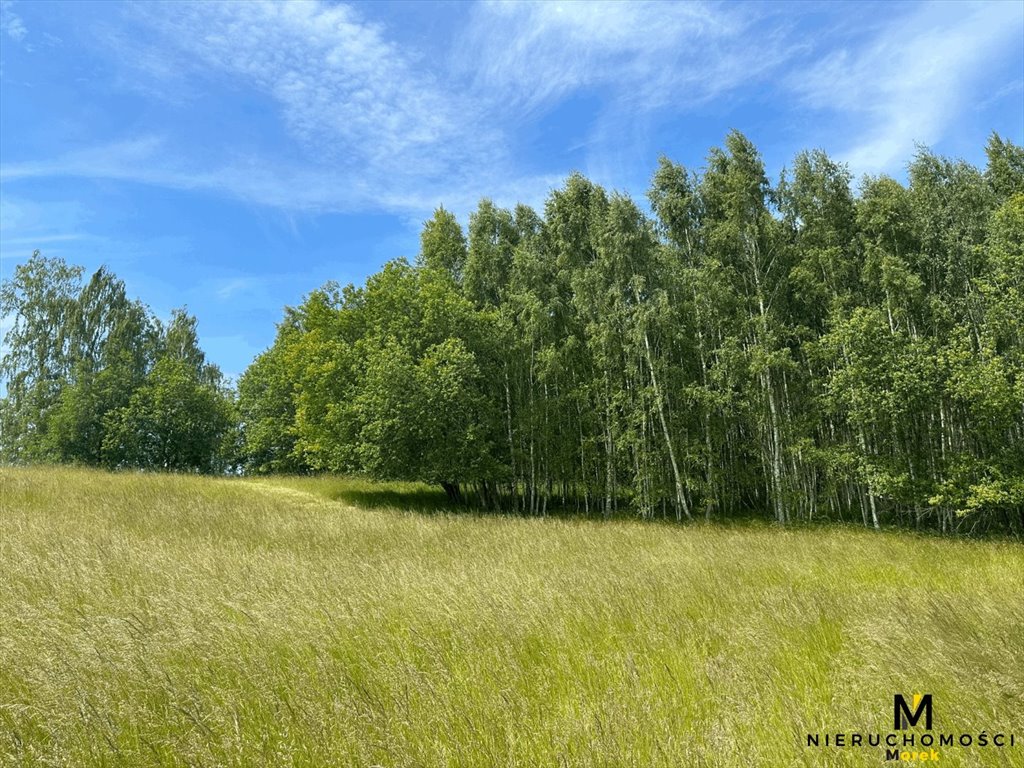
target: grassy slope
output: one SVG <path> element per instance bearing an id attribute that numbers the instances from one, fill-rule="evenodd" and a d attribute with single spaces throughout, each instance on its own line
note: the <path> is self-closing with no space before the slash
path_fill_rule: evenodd
<path id="1" fill-rule="evenodd" d="M 413 514 L 385 508 L 361 509 L 323 497 L 401 500 L 341 481 L 253 482 L 37 469 L 0 471 L 0 762 L 30 765 L 518 765 L 699 766 L 880 765 L 879 750 L 812 750 L 803 746 L 806 730 L 889 731 L 893 692 L 931 691 L 938 730 L 1012 730 L 1024 742 L 1024 548 L 1010 543 L 957 542 L 843 529 L 793 531 L 762 527 L 693 527 Z M 1020 765 L 1024 747 L 1016 750 L 944 750 L 945 765 Z"/>

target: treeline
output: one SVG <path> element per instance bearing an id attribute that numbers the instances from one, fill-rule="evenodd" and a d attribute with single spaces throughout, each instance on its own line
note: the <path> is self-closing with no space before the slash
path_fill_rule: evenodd
<path id="1" fill-rule="evenodd" d="M 124 284 L 104 267 L 83 282 L 83 269 L 36 253 L 0 287 L 0 312 L 10 324 L 4 338 L 5 353 L 0 360 L 0 372 L 6 383 L 6 395 L 0 403 L 0 457 L 6 463 L 72 463 L 117 468 L 138 468 L 219 473 L 238 463 L 239 444 L 234 396 L 217 367 L 207 362 L 197 340 L 196 321 L 183 310 L 176 310 L 166 325 L 143 304 L 127 297 Z"/>
<path id="2" fill-rule="evenodd" d="M 626 195 L 607 192 L 577 173 L 549 195 L 542 215 L 523 205 L 509 211 L 484 200 L 470 217 L 468 233 L 442 208 L 424 226 L 417 262 L 392 261 L 360 287 L 329 283 L 286 312 L 273 345 L 253 362 L 233 393 L 199 348 L 194 319 L 180 310 L 164 325 L 105 268 L 83 282 L 81 269 L 35 254 L 0 290 L 0 311 L 10 322 L 0 369 L 8 385 L 0 407 L 0 456 L 6 462 L 61 462 L 208 472 L 358 472 L 382 479 L 417 479 L 441 485 L 453 502 L 542 516 L 555 508 L 593 515 L 635 514 L 647 518 L 721 518 L 762 513 L 780 522 L 830 519 L 967 532 L 993 530 L 1024 533 L 1024 149 L 992 135 L 984 170 L 921 150 L 911 162 L 906 186 L 886 176 L 863 178 L 854 194 L 848 170 L 819 151 L 802 153 L 773 186 L 752 143 L 734 132 L 697 173 L 662 159 L 648 193 L 650 216 Z"/>
<path id="3" fill-rule="evenodd" d="M 598 516 L 630 512 L 644 517 L 721 518 L 762 510 L 779 522 L 834 519 L 959 531 L 1024 529 L 1024 149 L 993 135 L 985 170 L 921 150 L 910 164 L 907 187 L 886 176 L 864 178 L 855 195 L 848 170 L 819 151 L 801 153 L 776 185 L 769 182 L 757 150 L 740 133 L 732 133 L 697 174 L 663 158 L 648 191 L 652 219 L 634 201 L 573 174 L 547 201 L 542 216 L 524 205 L 507 211 L 484 199 L 470 218 L 468 233 L 442 208 L 425 224 L 417 264 L 394 260 L 360 287 L 327 284 L 285 315 L 273 346 L 257 358 L 238 383 L 244 462 L 250 472 L 350 472 L 439 483 L 454 500 L 541 516 L 556 506 Z"/>

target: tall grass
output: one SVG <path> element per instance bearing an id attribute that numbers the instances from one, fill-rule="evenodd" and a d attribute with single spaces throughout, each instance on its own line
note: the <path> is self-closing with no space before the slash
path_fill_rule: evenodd
<path id="1" fill-rule="evenodd" d="M 1024 547 L 1009 542 L 964 542 L 848 529 L 788 530 L 765 526 L 689 527 L 429 514 L 385 506 L 430 498 L 423 487 L 382 488 L 332 480 L 244 481 L 51 469 L 0 470 L 0 760 L 9 765 L 112 766 L 833 766 L 881 764 L 882 750 L 807 748 L 806 732 L 891 731 L 893 693 L 932 692 L 937 732 L 1015 732 L 1024 743 Z M 1024 745 L 1015 749 L 942 749 L 945 765 L 1023 765 Z"/>

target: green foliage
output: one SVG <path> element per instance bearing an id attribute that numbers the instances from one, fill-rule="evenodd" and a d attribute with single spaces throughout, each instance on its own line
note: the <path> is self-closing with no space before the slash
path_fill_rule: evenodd
<path id="1" fill-rule="evenodd" d="M 332 284 L 312 293 L 281 328 L 274 346 L 259 358 L 240 381 L 240 399 L 247 466 L 255 472 L 300 470 L 365 471 L 379 477 L 449 483 L 493 477 L 498 465 L 491 449 L 499 420 L 486 396 L 484 371 L 496 366 L 494 319 L 488 312 L 476 310 L 446 270 L 412 266 L 402 260 L 390 263 L 361 289 L 340 291 Z"/>
<path id="2" fill-rule="evenodd" d="M 221 471 L 231 462 L 234 449 L 229 440 L 235 421 L 230 393 L 225 390 L 219 369 L 207 363 L 198 343 L 195 318 L 177 309 L 165 329 L 141 302 L 128 300 L 124 284 L 103 266 L 83 286 L 81 269 L 35 253 L 0 290 L 0 312 L 15 319 L 4 340 L 7 351 L 0 363 L 8 384 L 0 415 L 0 454 L 8 463 L 41 461 L 204 471 Z"/>
<path id="3" fill-rule="evenodd" d="M 441 207 L 436 210 L 433 218 L 425 223 L 421 236 L 420 264 L 430 269 L 446 271 L 455 281 L 460 281 L 467 259 L 467 245 L 465 235 L 454 214 Z"/>
<path id="4" fill-rule="evenodd" d="M 483 200 L 470 218 L 468 251 L 463 278 L 465 294 L 478 306 L 498 306 L 502 304 L 507 294 L 514 253 L 521 236 L 511 211 L 497 208 L 490 200 Z"/>
<path id="5" fill-rule="evenodd" d="M 212 472 L 224 469 L 223 452 L 234 418 L 230 400 L 213 385 L 203 380 L 196 368 L 185 359 L 165 357 L 157 362 L 126 405 L 109 413 L 105 419 L 105 432 L 102 443 L 104 462 L 113 467 L 155 468 L 164 470 Z"/>
<path id="6" fill-rule="evenodd" d="M 998 134 L 993 133 L 986 147 L 988 163 L 985 173 L 986 180 L 1000 201 L 1004 201 L 1016 195 L 1024 194 L 1024 148 L 1001 138 Z"/>
<path id="7" fill-rule="evenodd" d="M 908 185 L 888 177 L 866 177 L 855 194 L 848 169 L 820 151 L 800 153 L 776 185 L 769 181 L 759 152 L 743 134 L 732 132 L 697 174 L 662 157 L 648 193 L 653 220 L 625 195 L 611 194 L 577 172 L 551 193 L 541 215 L 523 205 L 509 211 L 483 199 L 464 230 L 454 214 L 440 207 L 424 225 L 416 264 L 392 260 L 360 287 L 326 284 L 286 313 L 273 345 L 242 375 L 237 405 L 199 346 L 195 319 L 180 310 L 162 325 L 104 268 L 83 285 L 81 270 L 36 255 L 2 287 L 0 310 L 14 319 L 0 369 L 9 381 L 0 419 L 2 456 L 8 462 L 53 461 L 217 471 L 239 462 L 249 473 L 355 472 L 378 478 L 441 484 L 450 500 L 544 516 L 554 506 L 577 513 L 686 519 L 764 513 L 779 523 L 827 518 L 952 531 L 1024 531 L 1024 334 L 1024 150 L 993 134 L 984 171 L 920 148 L 908 167 Z"/>
<path id="8" fill-rule="evenodd" d="M 238 381 L 238 412 L 244 440 L 241 452 L 245 469 L 256 474 L 271 472 L 300 473 L 306 470 L 305 464 L 296 453 L 296 407 L 290 359 L 295 355 L 296 341 L 302 337 L 293 322 L 281 323 L 276 344 L 258 356 Z"/>
<path id="9" fill-rule="evenodd" d="M 43 459 L 46 455 L 45 439 L 50 413 L 60 396 L 62 382 L 70 373 L 74 365 L 72 335 L 75 331 L 75 318 L 81 315 L 77 307 L 77 296 L 81 288 L 82 268 L 69 266 L 60 260 L 45 258 L 37 250 L 28 262 L 15 268 L 14 276 L 0 286 L 0 315 L 11 320 L 4 339 L 5 353 L 0 361 L 0 371 L 7 383 L 7 392 L 2 404 L 2 453 L 4 460 L 25 462 Z"/>
<path id="10" fill-rule="evenodd" d="M 454 215 L 441 208 L 424 226 L 418 263 L 390 262 L 363 287 L 315 292 L 282 328 L 277 341 L 243 377 L 241 402 L 252 470 L 321 469 L 443 484 L 452 499 L 471 497 L 484 505 L 543 515 L 552 506 L 608 515 L 628 510 L 645 517 L 726 516 L 764 509 L 778 522 L 827 518 L 956 530 L 1024 530 L 1018 487 L 1024 474 L 1024 339 L 1024 197 L 1018 194 L 1021 148 L 993 136 L 986 172 L 920 150 L 910 165 L 908 187 L 888 177 L 866 178 L 855 195 L 848 170 L 821 151 L 801 153 L 774 187 L 753 144 L 733 131 L 698 175 L 662 157 L 649 193 L 654 221 L 625 196 L 610 194 L 577 173 L 550 194 L 542 216 L 521 205 L 512 213 L 484 199 L 469 218 L 468 243 Z"/>

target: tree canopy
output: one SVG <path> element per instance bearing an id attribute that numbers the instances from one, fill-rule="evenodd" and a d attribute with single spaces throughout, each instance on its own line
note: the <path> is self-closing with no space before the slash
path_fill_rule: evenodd
<path id="1" fill-rule="evenodd" d="M 4 339 L 6 352 L 0 360 L 0 372 L 7 381 L 7 392 L 0 405 L 0 456 L 7 462 L 65 462 L 111 467 L 131 467 L 210 472 L 227 468 L 237 453 L 230 443 L 235 426 L 233 397 L 216 366 L 207 363 L 198 343 L 195 318 L 178 309 L 164 325 L 141 303 L 127 298 L 124 283 L 103 267 L 83 284 L 82 269 L 36 252 L 25 264 L 19 265 L 0 291 L 0 313 L 13 319 Z"/>
<path id="2" fill-rule="evenodd" d="M 392 261 L 362 287 L 325 287 L 287 315 L 274 344 L 241 379 L 245 461 L 252 471 L 336 471 L 441 483 L 454 499 L 536 515 L 558 505 L 597 515 L 628 511 L 647 517 L 722 517 L 762 510 L 776 521 L 832 519 L 955 530 L 1024 530 L 1024 376 L 1021 329 L 1024 316 L 1024 166 L 1021 148 L 993 134 L 985 170 L 920 149 L 908 166 L 908 185 L 886 176 L 864 178 L 855 190 L 849 170 L 820 151 L 803 152 L 773 184 L 753 143 L 734 131 L 697 172 L 662 158 L 649 190 L 650 215 L 625 195 L 609 193 L 577 173 L 551 193 L 541 215 L 524 206 L 508 211 L 485 199 L 469 217 L 468 231 L 443 207 L 425 224 L 416 265 Z"/>
<path id="3" fill-rule="evenodd" d="M 1024 530 L 1024 149 L 993 134 L 984 170 L 921 148 L 908 164 L 907 184 L 887 176 L 866 176 L 856 186 L 847 168 L 821 151 L 802 152 L 774 183 L 753 143 L 735 131 L 694 170 L 661 158 L 644 207 L 575 173 L 550 194 L 542 211 L 481 201 L 464 230 L 454 214 L 440 207 L 424 225 L 417 259 L 391 261 L 361 286 L 325 284 L 285 313 L 272 346 L 257 357 L 238 383 L 237 403 L 199 348 L 194 319 L 180 311 L 164 326 L 105 269 L 83 284 L 81 269 L 36 255 L 2 288 L 2 313 L 14 317 L 0 369 L 9 381 L 2 414 L 4 459 L 220 471 L 238 461 L 247 472 L 348 472 L 441 484 L 453 501 L 541 516 L 557 507 L 585 514 L 708 519 L 760 513 L 780 523 L 829 519 L 952 531 Z"/>

